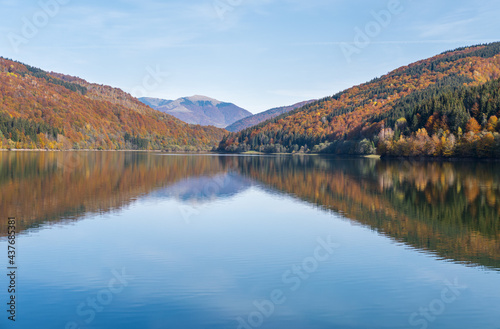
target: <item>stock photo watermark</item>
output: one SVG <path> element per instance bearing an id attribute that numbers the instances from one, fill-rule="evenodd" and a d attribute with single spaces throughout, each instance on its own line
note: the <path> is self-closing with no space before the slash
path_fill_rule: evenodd
<path id="1" fill-rule="evenodd" d="M 211 177 L 209 181 L 202 186 L 200 193 L 200 197 L 205 198 L 211 198 L 227 184 L 229 183 L 230 178 L 226 175 L 220 176 Z M 191 224 L 193 216 L 197 216 L 201 214 L 201 207 L 198 203 L 193 201 L 188 205 L 183 204 L 179 205 L 179 210 L 181 214 L 183 221 L 187 224 Z"/>
<path id="2" fill-rule="evenodd" d="M 17 267 L 16 256 L 17 258 L 16 249 L 16 217 L 8 217 L 7 221 L 8 225 L 7 248 L 8 248 L 7 253 L 8 257 L 7 262 L 7 277 L 9 278 L 7 291 L 9 295 L 8 296 L 7 308 L 8 320 L 14 322 L 16 321 L 16 297 Z"/>
<path id="3" fill-rule="evenodd" d="M 417 327 L 420 329 L 426 329 L 441 315 L 447 310 L 447 306 L 455 302 L 461 295 L 463 290 L 468 288 L 459 284 L 456 277 L 453 283 L 447 280 L 445 282 L 445 287 L 441 291 L 440 297 L 432 300 L 428 305 L 419 308 L 418 312 L 412 313 L 409 318 L 409 324 L 413 327 Z"/>
<path id="4" fill-rule="evenodd" d="M 57 167 L 60 169 L 65 170 L 71 172 L 81 168 L 83 165 L 83 159 L 84 155 L 83 152 L 79 152 L 74 151 L 67 153 L 63 153 L 63 159 L 58 161 L 57 162 Z"/>
<path id="5" fill-rule="evenodd" d="M 269 299 L 259 300 L 255 300 L 253 303 L 255 310 L 244 317 L 239 317 L 236 319 L 237 323 L 237 329 L 249 329 L 258 328 L 262 326 L 266 319 L 269 319 L 275 312 L 278 306 L 285 304 L 288 299 L 287 295 L 298 290 L 306 280 L 307 280 L 319 269 L 320 265 L 328 260 L 340 246 L 340 245 L 332 241 L 332 237 L 328 236 L 326 239 L 320 238 L 317 239 L 317 246 L 314 250 L 313 255 L 305 258 L 299 263 L 292 266 L 282 274 L 281 279 L 283 285 L 287 286 L 287 289 L 274 289 L 269 295 Z"/>
<path id="6" fill-rule="evenodd" d="M 11 45 L 15 52 L 19 52 L 22 45 L 28 44 L 30 40 L 34 39 L 39 33 L 43 29 L 49 24 L 51 20 L 59 14 L 62 6 L 66 5 L 72 0 L 42 0 L 37 3 L 39 8 L 30 18 L 25 16 L 21 17 L 22 25 L 19 32 L 12 32 L 8 33 L 7 37 Z"/>
<path id="7" fill-rule="evenodd" d="M 244 0 L 216 0 L 213 2 L 213 6 L 216 13 L 220 20 L 224 20 L 228 12 L 232 12 L 238 7 L 242 5 L 243 1 Z"/>
<path id="8" fill-rule="evenodd" d="M 132 93 L 136 98 L 144 97 L 148 96 L 148 93 L 157 89 L 166 81 L 170 74 L 166 71 L 162 70 L 159 65 L 156 65 L 155 68 L 148 66 L 145 68 L 146 74 L 143 78 L 141 84 L 137 86 L 132 89 Z"/>
<path id="9" fill-rule="evenodd" d="M 85 328 L 85 325 L 90 325 L 95 319 L 97 315 L 105 310 L 105 307 L 110 305 L 114 299 L 116 295 L 121 293 L 129 284 L 129 282 L 134 280 L 134 277 L 127 275 L 125 267 L 119 272 L 113 269 L 112 273 L 113 277 L 109 281 L 106 288 L 99 291 L 94 295 L 88 298 L 77 306 L 76 310 L 76 314 L 79 318 L 79 320 L 71 321 L 66 323 L 65 329 L 80 329 Z"/>
<path id="10" fill-rule="evenodd" d="M 403 13 L 405 9 L 401 0 L 390 0 L 387 4 L 386 8 L 378 11 L 371 11 L 372 20 L 365 24 L 363 28 L 356 26 L 354 29 L 355 35 L 353 40 L 351 43 L 345 42 L 340 43 L 340 47 L 347 62 L 351 64 L 353 56 L 361 54 L 362 50 L 368 47 L 372 43 L 373 39 L 379 36 L 392 22 L 395 17 Z"/>

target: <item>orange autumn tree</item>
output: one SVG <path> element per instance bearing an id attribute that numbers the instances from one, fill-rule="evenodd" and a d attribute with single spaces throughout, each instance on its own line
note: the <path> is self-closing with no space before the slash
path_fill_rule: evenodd
<path id="1" fill-rule="evenodd" d="M 467 132 L 471 132 L 475 134 L 479 133 L 481 131 L 481 127 L 475 118 L 471 118 L 468 122 L 466 126 L 466 130 Z"/>

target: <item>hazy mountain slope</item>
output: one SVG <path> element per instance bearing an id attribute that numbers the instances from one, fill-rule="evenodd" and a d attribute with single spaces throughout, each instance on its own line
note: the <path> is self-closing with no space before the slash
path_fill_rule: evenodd
<path id="1" fill-rule="evenodd" d="M 159 111 L 170 114 L 183 121 L 192 124 L 199 124 L 205 126 L 211 125 L 216 127 L 223 128 L 241 119 L 253 115 L 250 112 L 231 103 L 221 102 L 217 100 L 203 96 L 194 96 L 177 99 L 176 101 L 153 98 L 140 98 L 139 100 L 144 103 Z"/>
<path id="2" fill-rule="evenodd" d="M 279 152 L 308 151 L 344 154 L 369 154 L 374 152 L 381 139 L 389 139 L 400 155 L 419 155 L 413 153 L 412 148 L 419 148 L 418 144 L 403 144 L 410 139 L 420 137 L 423 144 L 429 142 L 427 153 L 420 155 L 443 156 L 461 155 L 454 152 L 462 144 L 472 143 L 476 149 L 471 156 L 478 155 L 481 142 L 475 143 L 484 138 L 491 147 L 488 152 L 493 151 L 500 141 L 500 137 L 496 131 L 499 127 L 496 123 L 500 114 L 500 109 L 496 107 L 495 97 L 490 97 L 494 86 L 489 86 L 479 91 L 467 90 L 459 92 L 444 105 L 436 107 L 436 100 L 448 93 L 453 93 L 460 88 L 472 88 L 500 78 L 500 42 L 492 44 L 461 48 L 397 69 L 384 76 L 310 104 L 238 133 L 226 136 L 219 145 L 219 150 L 229 152 L 252 150 L 268 152 Z M 415 108 L 421 108 L 425 103 L 427 107 L 425 111 L 415 112 Z M 463 99 L 463 94 L 474 95 L 475 99 Z M 479 128 L 475 127 L 479 121 Z"/>
<path id="3" fill-rule="evenodd" d="M 56 73 L 49 73 L 36 68 L 6 59 L 0 58 L 0 143 L 2 148 L 31 148 L 68 149 L 72 148 L 89 149 L 167 149 L 174 150 L 183 149 L 187 150 L 208 149 L 217 144 L 225 131 L 220 129 L 189 125 L 173 117 L 150 108 L 120 89 L 89 83 L 81 79 Z"/>
<path id="4" fill-rule="evenodd" d="M 289 106 L 274 108 L 251 116 L 240 120 L 227 127 L 226 126 L 226 130 L 233 132 L 238 132 L 242 130 L 253 126 L 278 116 L 296 109 L 313 102 L 315 100 L 311 100 L 302 102 Z"/>
<path id="5" fill-rule="evenodd" d="M 160 107 L 166 106 L 171 103 L 175 101 L 171 100 L 167 100 L 158 98 L 142 97 L 143 98 L 139 98 L 138 100 L 147 105 L 151 107 L 156 109 Z"/>

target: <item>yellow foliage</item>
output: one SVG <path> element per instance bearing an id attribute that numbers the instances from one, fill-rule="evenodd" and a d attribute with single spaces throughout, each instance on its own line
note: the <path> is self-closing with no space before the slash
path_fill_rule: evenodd
<path id="1" fill-rule="evenodd" d="M 488 121 L 487 128 L 488 131 L 492 132 L 496 131 L 498 123 L 498 118 L 496 116 L 492 116 Z"/>

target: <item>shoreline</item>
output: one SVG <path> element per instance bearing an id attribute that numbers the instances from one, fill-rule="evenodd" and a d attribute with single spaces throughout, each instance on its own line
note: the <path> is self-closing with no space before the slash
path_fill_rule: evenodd
<path id="1" fill-rule="evenodd" d="M 360 158 L 382 160 L 393 160 L 416 161 L 420 162 L 427 161 L 438 161 L 442 162 L 447 161 L 453 161 L 482 162 L 486 161 L 489 162 L 495 162 L 500 161 L 500 158 L 485 158 L 463 157 L 424 157 L 420 156 L 416 157 L 403 157 L 383 156 L 374 154 L 370 155 L 360 155 L 338 154 L 305 153 L 265 153 L 252 151 L 250 152 L 233 153 L 217 152 L 210 152 L 212 153 L 226 155 L 278 155 L 301 156 L 319 156 L 337 158 L 345 159 L 354 158 Z"/>
<path id="2" fill-rule="evenodd" d="M 253 155 L 257 156 L 260 155 L 265 156 L 274 155 L 297 156 L 319 156 L 339 158 L 360 158 L 382 160 L 414 161 L 416 162 L 433 161 L 443 162 L 447 161 L 454 162 L 460 161 L 473 162 L 499 162 L 500 158 L 484 158 L 462 157 L 402 157 L 371 155 L 353 155 L 309 153 L 264 153 L 255 151 L 235 153 L 219 152 L 209 151 L 211 150 L 193 152 L 185 151 L 179 151 L 173 152 L 161 150 L 108 150 L 86 149 L 51 150 L 45 149 L 0 149 L 0 152 L 19 152 L 23 153 L 32 152 L 138 152 L 151 153 L 174 154 L 195 154 L 228 155 Z"/>
<path id="3" fill-rule="evenodd" d="M 86 149 L 78 149 L 58 150 L 36 149 L 0 149 L 0 152 L 140 152 L 155 153 L 190 154 L 210 153 L 212 151 L 206 150 L 208 151 L 188 152 L 179 151 L 175 152 L 172 152 L 160 150 L 108 150 Z"/>

